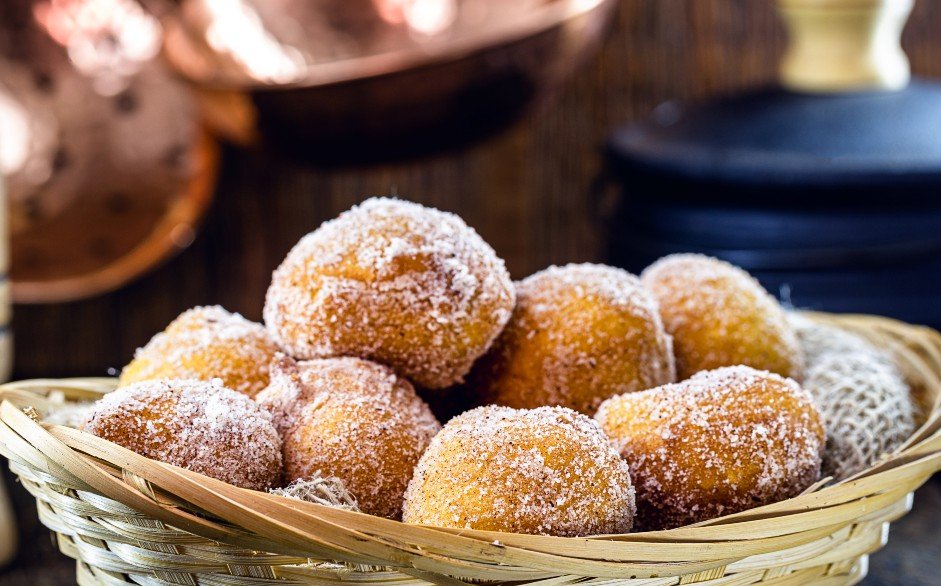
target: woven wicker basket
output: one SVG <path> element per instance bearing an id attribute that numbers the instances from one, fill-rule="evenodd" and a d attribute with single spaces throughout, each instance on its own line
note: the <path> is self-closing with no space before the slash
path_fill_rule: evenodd
<path id="1" fill-rule="evenodd" d="M 941 335 L 931 330 L 873 317 L 840 317 L 814 314 L 812 318 L 853 330 L 893 353 L 925 411 L 924 424 L 899 451 L 854 478 L 829 487 L 820 483 L 797 498 L 704 523 L 668 531 L 588 538 L 561 538 L 422 527 L 238 488 L 185 470 L 153 461 L 96 437 L 69 428 L 38 423 L 35 416 L 64 401 L 90 400 L 112 389 L 113 379 L 41 380 L 0 386 L 0 450 L 37 502 L 41 521 L 57 534 L 60 551 L 76 560 L 79 584 L 183 584 L 232 585 L 365 583 L 402 584 L 488 582 L 519 582 L 552 586 L 575 584 L 613 584 L 655 586 L 682 584 L 738 585 L 755 584 L 851 584 L 866 574 L 867 554 L 885 545 L 888 523 L 909 511 L 913 492 L 941 467 Z"/>

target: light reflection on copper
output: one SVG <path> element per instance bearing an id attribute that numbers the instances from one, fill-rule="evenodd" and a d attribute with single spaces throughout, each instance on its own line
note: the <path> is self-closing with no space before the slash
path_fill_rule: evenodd
<path id="1" fill-rule="evenodd" d="M 265 80 L 219 47 L 239 47 L 239 27 L 214 29 L 212 44 L 206 34 L 219 14 L 220 0 L 182 0 L 182 10 L 166 19 L 165 56 L 181 75 L 194 84 L 205 119 L 220 135 L 240 144 L 267 143 L 319 164 L 371 162 L 384 159 L 400 159 L 465 144 L 500 131 L 519 118 L 529 105 L 546 100 L 579 61 L 596 47 L 617 2 L 607 0 L 231 0 L 252 11 L 251 24 L 265 32 L 245 33 L 298 50 L 306 59 L 296 79 L 281 84 Z"/>
<path id="2" fill-rule="evenodd" d="M 406 24 L 410 33 L 420 35 L 437 35 L 454 27 L 460 18 L 463 26 L 469 25 L 473 26 L 485 19 L 490 7 L 488 2 L 480 0 L 418 0 L 373 0 L 376 13 L 386 22 L 393 25 Z"/>
<path id="3" fill-rule="evenodd" d="M 70 60 L 80 72 L 94 79 L 95 89 L 103 95 L 114 95 L 125 88 L 127 79 L 139 71 L 143 65 L 158 53 L 162 39 L 160 24 L 133 0 L 45 0 L 34 5 L 33 13 L 36 20 L 56 42 L 65 47 Z"/>
<path id="4" fill-rule="evenodd" d="M 405 20 L 409 27 L 411 32 L 424 35 L 434 35 L 448 30 L 456 21 L 458 14 L 457 0 L 407 0 L 404 4 L 404 10 Z"/>
<path id="5" fill-rule="evenodd" d="M 539 21 L 570 13 L 572 0 L 318 0 L 182 0 L 182 9 L 171 20 L 167 38 L 168 56 L 187 76 L 221 86 L 266 86 L 319 84 L 354 70 L 367 61 L 419 61 L 432 54 L 441 55 L 451 47 L 473 45 L 477 39 L 494 38 L 533 26 Z M 613 0 L 582 0 L 594 6 Z"/>
<path id="6" fill-rule="evenodd" d="M 28 223 L 29 199 L 49 181 L 53 173 L 53 159 L 59 144 L 59 133 L 54 115 L 40 94 L 36 92 L 27 69 L 0 61 L 0 174 L 4 177 L 9 210 L 7 218 L 7 225 L 13 234 L 18 234 Z M 49 208 L 67 201 L 66 197 L 52 203 Z"/>
<path id="7" fill-rule="evenodd" d="M 11 202 L 21 200 L 47 181 L 52 173 L 53 157 L 58 144 L 58 130 L 55 118 L 48 105 L 35 90 L 28 70 L 0 61 L 0 174 L 6 178 L 7 196 Z M 15 217 L 11 214 L 11 223 L 15 224 Z"/>
<path id="8" fill-rule="evenodd" d="M 0 175 L 11 175 L 23 169 L 30 153 L 30 141 L 31 143 L 28 115 L 26 109 L 11 97 L 0 91 L 0 138 Z"/>
<path id="9" fill-rule="evenodd" d="M 281 43 L 267 31 L 256 11 L 244 0 L 206 0 L 204 6 L 212 20 L 205 33 L 207 43 L 217 52 L 228 56 L 242 65 L 251 77 L 260 80 L 283 83 L 292 81 L 301 75 L 306 64 L 304 57 L 296 48 Z"/>
<path id="10" fill-rule="evenodd" d="M 403 8 L 404 0 L 373 0 L 376 11 L 383 20 L 391 24 L 401 24 L 405 19 L 403 12 Z"/>

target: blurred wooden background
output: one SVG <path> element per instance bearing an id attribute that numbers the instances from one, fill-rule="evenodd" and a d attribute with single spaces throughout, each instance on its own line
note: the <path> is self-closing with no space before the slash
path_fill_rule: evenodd
<path id="1" fill-rule="evenodd" d="M 196 304 L 218 303 L 253 319 L 260 319 L 262 301 L 272 270 L 300 236 L 368 195 L 392 193 L 459 213 L 493 245 L 517 279 L 554 262 L 600 260 L 604 235 L 588 192 L 599 167 L 599 148 L 612 127 L 645 116 L 661 101 L 702 97 L 774 81 L 777 60 L 786 39 L 769 0 L 622 0 L 615 26 L 599 55 L 578 71 L 554 102 L 534 112 L 507 134 L 464 151 L 394 166 L 324 171 L 286 162 L 268 153 L 226 148 L 214 205 L 193 246 L 149 275 L 114 293 L 82 302 L 59 305 L 16 307 L 14 322 L 16 342 L 16 377 L 103 375 L 108 367 L 121 367 L 134 350 L 182 310 Z M 941 7 L 938 2 L 920 1 L 904 36 L 915 73 L 941 76 L 941 45 L 937 33 L 941 20 Z"/>
<path id="2" fill-rule="evenodd" d="M 147 276 L 112 294 L 72 304 L 16 307 L 14 322 L 16 345 L 15 372 L 16 378 L 104 375 L 109 367 L 121 367 L 138 347 L 182 310 L 194 305 L 216 303 L 260 320 L 262 300 L 272 271 L 300 236 L 368 195 L 392 193 L 459 213 L 503 255 L 516 279 L 552 263 L 600 260 L 604 236 L 588 191 L 599 167 L 599 148 L 612 127 L 642 117 L 663 100 L 698 98 L 773 81 L 785 38 L 769 0 L 622 0 L 615 26 L 600 53 L 577 72 L 554 102 L 531 115 L 506 135 L 466 151 L 388 167 L 326 171 L 298 166 L 265 153 L 226 148 L 215 204 L 192 247 Z M 935 584 L 940 553 L 934 530 L 941 517 L 941 483 L 935 481 L 923 490 L 916 513 L 893 532 L 900 538 L 879 559 L 872 584 Z M 71 564 L 50 548 L 46 531 L 38 527 L 25 495 L 19 492 L 25 539 L 35 540 L 11 572 L 0 573 L 1 584 L 59 584 L 71 577 Z M 915 74 L 941 77 L 941 2 L 919 1 L 904 37 Z"/>

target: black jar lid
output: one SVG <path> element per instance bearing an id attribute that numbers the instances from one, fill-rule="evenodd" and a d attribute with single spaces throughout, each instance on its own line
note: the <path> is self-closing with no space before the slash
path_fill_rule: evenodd
<path id="1" fill-rule="evenodd" d="M 941 84 L 918 80 L 901 90 L 820 94 L 799 93 L 780 88 L 769 88 L 689 106 L 675 102 L 662 103 L 648 120 L 615 131 L 608 144 L 607 153 L 611 169 L 618 173 L 668 175 L 688 181 L 774 187 L 898 186 L 941 182 Z"/>
<path id="2" fill-rule="evenodd" d="M 843 191 L 841 199 L 851 199 L 859 191 L 886 189 L 915 192 L 924 200 L 925 185 L 941 185 L 941 84 L 923 80 L 911 81 L 909 63 L 900 43 L 901 34 L 914 0 L 776 0 L 791 40 L 780 65 L 780 85 L 689 106 L 670 101 L 658 107 L 651 119 L 616 131 L 608 143 L 608 167 L 628 181 L 663 178 L 679 189 L 707 185 L 710 197 L 722 197 L 722 187 L 740 193 L 760 188 L 806 200 Z M 684 196 L 664 190 L 666 198 Z M 916 201 L 910 194 L 897 196 L 908 201 Z"/>

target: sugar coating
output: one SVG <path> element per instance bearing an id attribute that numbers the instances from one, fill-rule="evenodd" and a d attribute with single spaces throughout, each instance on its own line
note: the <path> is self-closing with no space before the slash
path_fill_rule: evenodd
<path id="1" fill-rule="evenodd" d="M 274 273 L 264 308 L 265 321 L 274 338 L 293 356 L 304 359 L 347 355 L 370 359 L 388 365 L 423 388 L 442 388 L 461 381 L 475 360 L 487 350 L 508 319 L 514 303 L 514 290 L 504 263 L 473 229 L 467 226 L 458 216 L 397 199 L 371 198 L 302 238 Z"/>
<path id="2" fill-rule="evenodd" d="M 517 303 L 509 322 L 488 354 L 478 362 L 469 378 L 469 386 L 482 397 L 481 403 L 494 403 L 517 408 L 533 408 L 541 406 L 564 406 L 591 415 L 603 400 L 618 394 L 655 387 L 676 380 L 671 338 L 664 330 L 656 300 L 641 284 L 638 278 L 620 269 L 596 264 L 570 264 L 562 267 L 552 266 L 516 283 Z"/>
<path id="3" fill-rule="evenodd" d="M 487 406 L 468 411 L 447 423 L 421 459 L 406 493 L 403 518 L 406 522 L 438 526 L 561 536 L 577 536 L 626 532 L 631 529 L 635 510 L 634 493 L 628 468 L 596 423 L 588 417 L 566 408 L 548 407 L 526 410 L 497 406 Z"/>
<path id="4" fill-rule="evenodd" d="M 708 370 L 726 366 L 745 365 L 801 380 L 803 370 L 803 359 L 795 334 L 787 322 L 784 310 L 776 300 L 768 294 L 756 280 L 743 270 L 724 261 L 698 254 L 676 254 L 662 258 L 643 271 L 641 280 L 657 299 L 666 329 L 673 337 L 678 379 L 683 380 L 702 370 Z"/>
<path id="5" fill-rule="evenodd" d="M 268 384 L 268 367 L 278 347 L 262 325 L 248 320 L 236 313 L 231 313 L 219 306 L 194 307 L 182 313 L 162 332 L 153 337 L 144 347 L 137 350 L 133 361 L 124 368 L 120 377 L 120 385 L 162 378 L 208 380 L 220 378 L 228 388 L 253 396 Z"/>
<path id="6" fill-rule="evenodd" d="M 65 426 L 77 429 L 83 429 L 88 417 L 95 405 L 95 402 L 79 402 L 77 403 L 65 403 L 56 406 L 50 409 L 43 419 L 47 423 Z"/>
<path id="7" fill-rule="evenodd" d="M 337 477 L 353 496 L 363 512 L 393 518 L 400 517 L 404 492 L 416 463 L 440 428 L 439 423 L 408 381 L 398 376 L 388 367 L 357 358 L 320 359 L 297 363 L 281 355 L 273 367 L 271 385 L 258 396 L 259 404 L 271 412 L 284 441 L 285 481 L 321 477 Z"/>
<path id="8" fill-rule="evenodd" d="M 881 456 L 890 453 L 903 444 L 915 431 L 917 409 L 912 399 L 911 390 L 891 356 L 860 337 L 835 327 L 815 323 L 800 316 L 788 316 L 804 348 L 808 366 L 804 386 L 810 393 L 824 417 L 827 431 L 826 447 L 823 458 L 823 474 L 840 481 L 875 464 Z"/>
<path id="9" fill-rule="evenodd" d="M 108 394 L 98 401 L 89 416 L 84 430 L 121 445 L 146 457 L 201 473 L 243 488 L 265 490 L 278 484 L 281 473 L 281 441 L 269 415 L 247 396 L 226 388 L 217 379 L 210 382 L 191 380 L 160 380 L 135 383 Z"/>
<path id="10" fill-rule="evenodd" d="M 737 366 L 702 372 L 685 381 L 645 391 L 618 396 L 603 403 L 595 417 L 607 434 L 614 439 L 629 465 L 638 496 L 638 525 L 646 530 L 667 529 L 749 509 L 796 496 L 819 478 L 824 432 L 820 416 L 809 395 L 795 381 L 743 366 Z"/>

